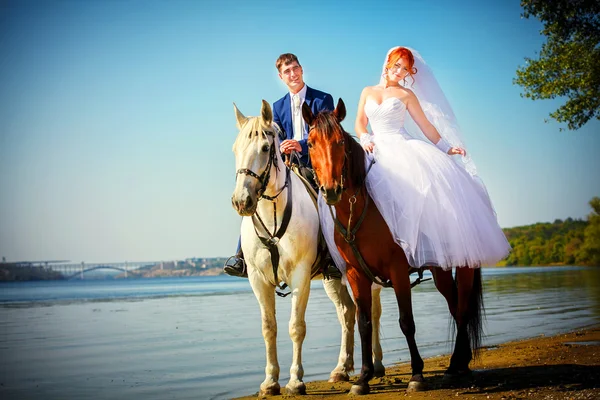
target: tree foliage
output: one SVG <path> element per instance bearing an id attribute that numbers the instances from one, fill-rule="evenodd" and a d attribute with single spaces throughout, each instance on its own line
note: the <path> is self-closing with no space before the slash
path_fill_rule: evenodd
<path id="1" fill-rule="evenodd" d="M 600 197 L 594 197 L 589 203 L 592 208 L 592 213 L 588 215 L 588 225 L 584 232 L 584 240 L 581 251 L 583 258 L 593 265 L 600 265 Z"/>
<path id="2" fill-rule="evenodd" d="M 568 218 L 564 221 L 556 221 L 552 223 L 541 223 L 525 226 L 503 229 L 513 249 L 511 253 L 506 260 L 506 265 L 517 265 L 526 266 L 535 265 L 568 264 L 574 265 L 579 261 L 578 257 L 583 240 L 586 221 Z"/>
<path id="3" fill-rule="evenodd" d="M 578 129 L 593 118 L 600 119 L 600 0 L 522 0 L 523 18 L 536 17 L 543 25 L 542 34 L 548 39 L 542 46 L 538 59 L 525 58 L 527 64 L 516 71 L 517 76 L 513 82 L 523 88 L 525 93 L 520 96 L 532 99 L 552 99 L 558 96 L 566 98 L 566 102 L 549 116 L 560 122 L 565 122 L 570 130 Z"/>
<path id="4" fill-rule="evenodd" d="M 587 221 L 568 218 L 564 221 L 556 220 L 552 223 L 539 223 L 531 225 L 504 229 L 505 234 L 513 249 L 510 255 L 505 260 L 505 265 L 518 265 L 523 266 L 560 264 L 569 265 L 585 265 L 600 266 L 600 197 L 594 197 L 589 203 L 593 211 L 588 217 Z"/>

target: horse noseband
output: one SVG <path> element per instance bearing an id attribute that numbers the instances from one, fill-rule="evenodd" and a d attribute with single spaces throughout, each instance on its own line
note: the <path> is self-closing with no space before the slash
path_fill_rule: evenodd
<path id="1" fill-rule="evenodd" d="M 261 197 L 265 190 L 270 178 L 270 170 L 273 165 L 278 169 L 277 160 L 275 154 L 275 143 L 274 139 L 270 146 L 269 155 L 269 159 L 267 165 L 265 169 L 260 176 L 253 171 L 247 168 L 241 168 L 236 171 L 236 175 L 241 174 L 247 175 L 257 179 L 260 183 L 260 187 L 257 192 L 257 196 Z M 274 137 L 274 134 L 271 132 L 263 131 L 263 134 Z"/>

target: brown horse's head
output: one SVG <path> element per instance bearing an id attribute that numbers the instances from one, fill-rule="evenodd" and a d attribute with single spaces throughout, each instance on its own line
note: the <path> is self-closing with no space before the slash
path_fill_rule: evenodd
<path id="1" fill-rule="evenodd" d="M 310 128 L 308 140 L 309 154 L 321 193 L 328 204 L 333 205 L 340 201 L 342 193 L 345 189 L 352 189 L 361 186 L 365 178 L 364 149 L 342 128 L 341 121 L 347 116 L 344 102 L 340 98 L 334 112 L 321 112 L 314 116 L 308 104 L 304 103 L 302 110 L 304 119 Z"/>

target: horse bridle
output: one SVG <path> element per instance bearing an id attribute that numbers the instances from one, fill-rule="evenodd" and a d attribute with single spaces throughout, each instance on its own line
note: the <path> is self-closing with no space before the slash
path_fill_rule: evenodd
<path id="1" fill-rule="evenodd" d="M 349 207 L 350 209 L 348 222 L 346 228 L 333 213 L 333 206 L 328 206 L 335 227 L 350 247 L 355 257 L 366 276 L 373 282 L 384 287 L 392 287 L 391 281 L 384 281 L 374 275 L 366 263 L 360 252 L 356 243 L 356 234 L 365 219 L 369 205 L 370 196 L 365 192 L 365 201 L 362 212 L 355 224 L 352 227 L 352 221 L 354 214 L 354 205 L 357 200 L 357 196 L 360 191 L 366 190 L 365 184 L 366 178 L 376 160 L 373 159 L 365 173 L 365 177 L 362 183 L 359 185 L 354 194 L 349 197 Z M 341 181 L 342 191 L 345 190 L 343 183 L 344 178 L 346 174 L 349 155 L 351 149 L 344 152 L 344 163 L 342 167 L 342 174 Z M 317 180 L 316 173 L 314 178 Z"/>
<path id="2" fill-rule="evenodd" d="M 344 181 L 347 170 L 347 166 L 348 152 L 344 150 L 344 162 L 342 167 L 342 171 L 340 181 L 341 190 L 344 191 Z M 320 185 L 318 177 L 313 167 L 313 176 L 316 184 L 319 189 L 320 189 Z M 310 132 L 314 129 L 314 125 L 310 125 L 308 131 L 308 135 L 310 135 Z M 345 147 L 345 139 L 342 139 L 342 143 L 343 143 Z M 310 148 L 310 143 L 308 145 Z"/>
<path id="3" fill-rule="evenodd" d="M 271 167 L 274 165 L 278 171 L 279 170 L 278 163 L 276 156 L 275 147 L 274 133 L 267 131 L 262 131 L 263 134 L 273 137 L 273 141 L 270 146 L 269 152 L 269 159 L 266 167 L 264 171 L 259 175 L 253 171 L 247 168 L 241 168 L 236 171 L 236 175 L 241 174 L 247 175 L 257 179 L 260 183 L 260 187 L 257 193 L 259 199 L 264 197 L 270 200 L 272 200 L 278 196 L 283 190 L 287 184 L 280 190 L 278 194 L 273 197 L 263 196 L 263 194 L 270 179 Z"/>
<path id="4" fill-rule="evenodd" d="M 279 170 L 275 146 L 275 137 L 274 133 L 267 131 L 263 131 L 263 134 L 273 137 L 273 141 L 270 146 L 270 153 L 266 168 L 260 175 L 247 168 L 241 168 L 236 171 L 236 175 L 241 174 L 247 175 L 257 179 L 261 186 L 257 192 L 258 200 L 265 199 L 273 202 L 273 217 L 274 225 L 273 232 L 269 231 L 259 214 L 256 211 L 252 216 L 254 229 L 258 238 L 269 251 L 273 269 L 275 283 L 282 291 L 288 286 L 285 282 L 282 286 L 278 281 L 278 276 L 277 272 L 280 256 L 277 246 L 278 242 L 283 237 L 291 219 L 292 207 L 292 202 L 290 178 L 290 168 L 286 169 L 286 181 L 282 188 L 273 196 L 268 196 L 264 194 L 270 179 L 271 170 L 272 166 Z M 289 191 L 282 222 L 279 228 L 277 226 L 277 215 L 276 198 L 288 187 Z M 257 220 L 269 237 L 261 236 L 258 231 L 256 225 Z M 284 293 L 275 291 L 279 296 L 284 297 L 292 292 Z"/>

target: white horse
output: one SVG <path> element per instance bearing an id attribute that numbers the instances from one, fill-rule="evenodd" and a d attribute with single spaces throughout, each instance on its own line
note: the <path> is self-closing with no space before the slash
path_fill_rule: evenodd
<path id="1" fill-rule="evenodd" d="M 278 361 L 276 344 L 277 326 L 275 314 L 275 290 L 282 281 L 290 287 L 292 304 L 289 325 L 289 334 L 293 344 L 293 356 L 290 371 L 290 379 L 286 386 L 288 394 L 305 394 L 306 388 L 303 381 L 302 346 L 306 332 L 305 313 L 309 295 L 312 269 L 318 254 L 319 218 L 315 205 L 300 179 L 285 166 L 279 151 L 279 128 L 274 124 L 270 104 L 263 100 L 260 117 L 246 117 L 234 106 L 239 133 L 233 147 L 236 161 L 236 184 L 232 199 L 233 208 L 243 217 L 241 229 L 241 241 L 250 283 L 260 307 L 262 319 L 262 331 L 266 348 L 266 376 L 260 387 L 260 395 L 280 395 L 279 375 L 280 369 Z M 335 305 L 342 332 L 341 347 L 337 365 L 330 375 L 330 381 L 347 381 L 354 366 L 353 355 L 354 343 L 355 305 L 345 285 L 338 279 L 322 279 L 327 294 Z"/>

